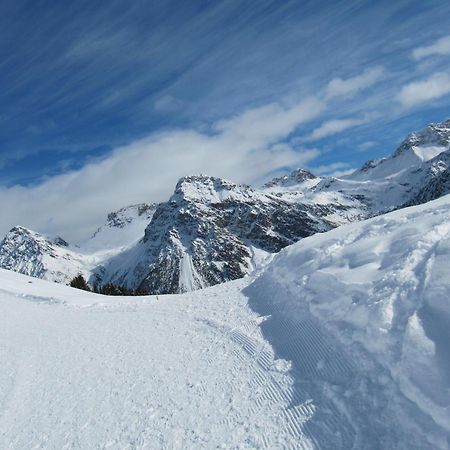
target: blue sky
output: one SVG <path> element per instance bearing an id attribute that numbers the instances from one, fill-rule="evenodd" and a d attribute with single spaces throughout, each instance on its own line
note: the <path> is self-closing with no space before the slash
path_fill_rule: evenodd
<path id="1" fill-rule="evenodd" d="M 266 178 L 301 165 L 321 174 L 350 170 L 368 159 L 388 155 L 408 132 L 450 117 L 450 31 L 450 3 L 446 1 L 249 1 L 78 1 L 74 2 L 3 0 L 0 6 L 0 205 L 13 211 L 0 224 L 0 232 L 20 221 L 23 225 L 80 238 L 112 208 L 139 201 L 165 200 L 180 175 L 200 172 L 231 178 L 240 182 L 258 183 Z M 82 223 L 65 210 L 70 198 L 78 216 L 87 215 L 93 219 Z"/>

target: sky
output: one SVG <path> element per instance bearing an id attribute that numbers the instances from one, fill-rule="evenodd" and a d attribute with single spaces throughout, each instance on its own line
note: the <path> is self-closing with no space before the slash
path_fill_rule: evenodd
<path id="1" fill-rule="evenodd" d="M 408 133 L 450 118 L 450 1 L 385 0 L 369 1 L 244 0 L 84 1 L 1 0 L 0 5 L 0 236 L 17 224 L 77 242 L 89 236 L 105 219 L 107 212 L 132 203 L 168 200 L 179 177 L 201 173 L 257 185 L 272 177 L 304 166 L 319 175 L 339 175 L 355 169 L 367 160 L 389 155 Z"/>

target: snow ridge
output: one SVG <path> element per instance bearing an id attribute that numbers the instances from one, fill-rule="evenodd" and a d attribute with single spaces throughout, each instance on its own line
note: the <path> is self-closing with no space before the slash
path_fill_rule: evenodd
<path id="1" fill-rule="evenodd" d="M 269 318 L 262 326 L 280 356 L 292 361 L 302 388 L 323 407 L 326 403 L 343 420 L 339 423 L 341 442 L 335 440 L 335 431 L 326 425 L 326 416 L 317 415 L 310 425 L 321 426 L 319 448 L 335 441 L 336 448 L 362 448 L 447 449 L 450 442 L 450 353 L 448 347 L 450 336 L 450 279 L 447 274 L 450 261 L 450 195 L 434 201 L 387 214 L 364 222 L 346 225 L 324 234 L 317 234 L 281 251 L 263 273 L 247 291 L 255 310 Z M 346 424 L 346 416 L 353 419 Z"/>

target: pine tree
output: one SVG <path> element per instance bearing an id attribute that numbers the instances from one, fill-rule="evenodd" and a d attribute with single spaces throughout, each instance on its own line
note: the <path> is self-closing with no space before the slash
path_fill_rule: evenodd
<path id="1" fill-rule="evenodd" d="M 75 288 L 87 291 L 89 291 L 91 290 L 87 282 L 81 273 L 72 279 L 70 283 L 70 286 Z"/>

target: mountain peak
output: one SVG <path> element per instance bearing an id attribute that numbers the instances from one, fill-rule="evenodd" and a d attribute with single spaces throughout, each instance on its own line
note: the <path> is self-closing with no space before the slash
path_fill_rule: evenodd
<path id="1" fill-rule="evenodd" d="M 113 228 L 113 227 L 120 228 L 124 227 L 138 217 L 144 216 L 145 218 L 150 219 L 156 207 L 156 203 L 139 203 L 123 207 L 115 211 L 108 213 L 106 226 Z"/>
<path id="2" fill-rule="evenodd" d="M 313 174 L 309 171 L 301 168 L 299 168 L 287 175 L 276 177 L 269 181 L 262 186 L 265 188 L 269 188 L 277 186 L 283 187 L 287 187 L 300 184 L 306 181 L 315 179 L 319 178 Z"/>
<path id="3" fill-rule="evenodd" d="M 186 200 L 191 201 L 199 201 L 202 203 L 214 203 L 222 201 L 226 198 L 241 192 L 247 191 L 253 189 L 247 185 L 239 185 L 227 180 L 216 177 L 203 175 L 183 176 L 178 182 L 171 200 L 172 201 Z"/>
<path id="4" fill-rule="evenodd" d="M 410 151 L 414 152 L 422 161 L 428 160 L 432 158 L 441 152 L 450 147 L 450 119 L 439 123 L 433 123 L 421 130 L 409 134 L 393 154 L 392 157 L 396 157 L 405 152 Z M 428 151 L 420 151 L 419 148 L 432 149 Z"/>
<path id="5" fill-rule="evenodd" d="M 111 212 L 107 215 L 107 222 L 96 230 L 96 231 L 88 241 L 83 244 L 83 249 L 89 252 L 94 252 L 104 250 L 109 250 L 127 246 L 139 239 L 142 238 L 145 228 L 151 220 L 153 215 L 159 205 L 155 203 L 140 203 L 123 207 L 118 210 Z"/>
<path id="6" fill-rule="evenodd" d="M 388 178 L 396 175 L 415 166 L 417 166 L 436 157 L 441 153 L 450 149 L 450 119 L 443 122 L 431 124 L 419 131 L 411 133 L 406 137 L 392 155 L 375 161 L 369 161 L 356 171 L 343 178 L 352 180 L 365 181 Z"/>
<path id="7" fill-rule="evenodd" d="M 7 234 L 7 235 L 22 234 L 32 234 L 33 232 L 29 229 L 25 227 L 20 225 L 17 225 L 12 228 L 11 228 Z"/>

